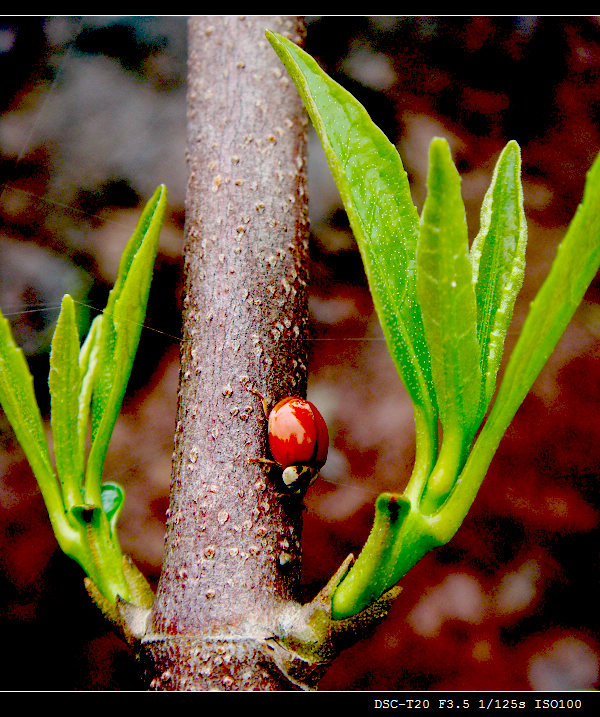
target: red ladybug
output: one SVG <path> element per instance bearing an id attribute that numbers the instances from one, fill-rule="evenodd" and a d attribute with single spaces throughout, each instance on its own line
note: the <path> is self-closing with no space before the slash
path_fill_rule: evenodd
<path id="1" fill-rule="evenodd" d="M 314 481 L 327 458 L 329 439 L 326 423 L 317 408 L 310 401 L 297 397 L 287 397 L 278 402 L 269 413 L 266 407 L 266 403 L 263 398 L 263 406 L 268 417 L 268 441 L 273 460 L 263 459 L 253 459 L 268 463 L 275 463 L 283 469 L 282 480 L 287 493 L 303 493 Z"/>
<path id="2" fill-rule="evenodd" d="M 268 437 L 270 450 L 274 460 L 283 469 L 282 478 L 287 490 L 291 492 L 299 492 L 311 485 L 317 477 L 319 469 L 323 466 L 327 458 L 329 439 L 326 423 L 317 408 L 309 401 L 296 397 L 287 397 L 277 403 L 268 416 Z"/>

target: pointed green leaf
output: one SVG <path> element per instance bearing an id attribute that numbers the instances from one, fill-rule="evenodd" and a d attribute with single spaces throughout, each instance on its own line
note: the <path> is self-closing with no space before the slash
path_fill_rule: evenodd
<path id="1" fill-rule="evenodd" d="M 285 38 L 267 31 L 267 37 L 296 85 L 318 134 L 349 218 L 351 226 L 360 249 L 374 302 L 390 352 L 405 386 L 416 408 L 415 415 L 423 417 L 425 441 L 429 442 L 431 453 L 435 451 L 437 431 L 437 414 L 430 366 L 419 305 L 416 295 L 416 246 L 419 228 L 418 214 L 412 202 L 406 173 L 396 149 L 374 124 L 364 108 L 353 96 L 326 75 L 309 55 Z"/>
<path id="2" fill-rule="evenodd" d="M 600 266 L 600 154 L 588 173 L 583 199 L 557 252 L 549 274 L 530 307 L 528 315 L 507 366 L 494 406 L 486 424 L 491 423 L 490 430 L 503 433 L 533 384 L 566 328 Z"/>
<path id="3" fill-rule="evenodd" d="M 468 440 L 472 437 L 479 399 L 481 380 L 476 332 L 476 308 L 468 246 L 468 237 L 464 206 L 460 189 L 460 178 L 452 161 L 449 148 L 445 140 L 437 138 L 431 142 L 428 181 L 428 192 L 421 219 L 421 230 L 417 253 L 417 280 L 418 296 L 422 310 L 440 416 L 445 434 L 457 431 Z"/>
<path id="4" fill-rule="evenodd" d="M 55 535 L 62 550 L 76 560 L 81 556 L 81 544 L 79 532 L 67 521 L 60 488 L 52 463 L 45 435 L 43 423 L 33 388 L 33 380 L 22 350 L 16 346 L 8 323 L 0 311 L 0 402 L 30 465 L 40 488 Z"/>
<path id="5" fill-rule="evenodd" d="M 527 236 L 527 226 L 523 206 L 523 195 L 520 176 L 521 161 L 519 145 L 512 140 L 507 145 L 498 159 L 491 182 L 482 204 L 480 230 L 472 245 L 471 251 L 477 303 L 477 335 L 481 351 L 480 365 L 483 379 L 479 413 L 482 419 L 494 392 L 497 373 L 502 356 L 505 338 L 512 316 L 514 304 L 523 282 Z"/>
<path id="6" fill-rule="evenodd" d="M 144 319 L 161 226 L 166 207 L 166 188 L 161 185 L 148 203 L 122 256 L 117 279 L 109 297 L 100 327 L 96 374 L 92 402 L 92 443 L 86 473 L 86 500 L 98 506 L 101 501 L 101 476 L 107 449 L 122 402 L 133 363 Z"/>
<path id="7" fill-rule="evenodd" d="M 51 418 L 56 466 L 62 489 L 64 505 L 68 507 L 82 502 L 82 484 L 84 459 L 79 446 L 78 429 L 79 398 L 81 383 L 79 360 L 80 349 L 74 302 L 68 294 L 63 297 L 61 309 L 51 345 L 49 383 L 51 406 Z"/>
<path id="8" fill-rule="evenodd" d="M 48 506 L 58 507 L 62 513 L 62 502 L 47 443 L 42 420 L 33 387 L 33 379 L 22 351 L 15 343 L 8 322 L 0 311 L 0 403 L 31 466 L 46 500 Z"/>
<path id="9" fill-rule="evenodd" d="M 81 379 L 81 386 L 78 405 L 78 418 L 77 429 L 80 454 L 85 457 L 86 440 L 89 430 L 89 420 L 92 394 L 96 372 L 99 347 L 99 340 L 103 316 L 99 315 L 93 321 L 79 354 L 79 364 Z"/>
<path id="10" fill-rule="evenodd" d="M 439 530 L 444 542 L 449 541 L 462 522 L 479 488 L 497 448 L 507 428 L 563 333 L 600 266 L 600 153 L 587 176 L 583 199 L 556 254 L 551 270 L 533 302 L 507 366 L 490 413 L 472 449 L 454 490 L 444 509 L 443 520 L 439 520 Z"/>

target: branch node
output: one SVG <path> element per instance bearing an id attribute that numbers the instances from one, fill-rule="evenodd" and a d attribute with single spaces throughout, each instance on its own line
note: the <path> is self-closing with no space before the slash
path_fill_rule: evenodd
<path id="1" fill-rule="evenodd" d="M 328 582 L 310 603 L 303 605 L 293 602 L 286 603 L 280 610 L 273 635 L 265 640 L 263 651 L 269 654 L 289 681 L 304 690 L 314 690 L 323 674 L 335 658 L 342 650 L 371 633 L 387 614 L 393 602 L 402 590 L 398 585 L 385 593 L 369 606 L 354 616 L 340 620 L 334 620 L 331 616 L 331 597 L 348 571 L 354 559 L 353 555 L 349 555 Z"/>

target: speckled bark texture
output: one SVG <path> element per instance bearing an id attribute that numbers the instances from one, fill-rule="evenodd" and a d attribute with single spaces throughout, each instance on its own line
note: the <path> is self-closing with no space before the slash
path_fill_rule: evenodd
<path id="1" fill-rule="evenodd" d="M 281 604 L 295 598 L 300 569 L 301 500 L 278 493 L 275 473 L 262 463 L 249 463 L 247 458 L 266 456 L 266 423 L 260 399 L 248 389 L 259 391 L 271 403 L 285 396 L 306 394 L 307 269 L 308 225 L 305 192 L 305 135 L 307 123 L 299 97 L 263 34 L 267 27 L 300 42 L 303 23 L 296 17 L 202 16 L 189 20 L 188 169 L 185 245 L 185 289 L 178 412 L 164 564 L 143 647 L 149 660 L 152 689 L 270 690 L 291 688 L 260 647 Z"/>

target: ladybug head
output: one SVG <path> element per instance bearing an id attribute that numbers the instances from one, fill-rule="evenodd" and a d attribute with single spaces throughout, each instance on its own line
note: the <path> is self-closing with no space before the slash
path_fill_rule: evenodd
<path id="1" fill-rule="evenodd" d="M 285 468 L 282 473 L 282 482 L 285 488 L 285 493 L 296 494 L 304 493 L 316 479 L 318 475 L 318 470 L 314 467 L 306 465 L 293 465 Z"/>

